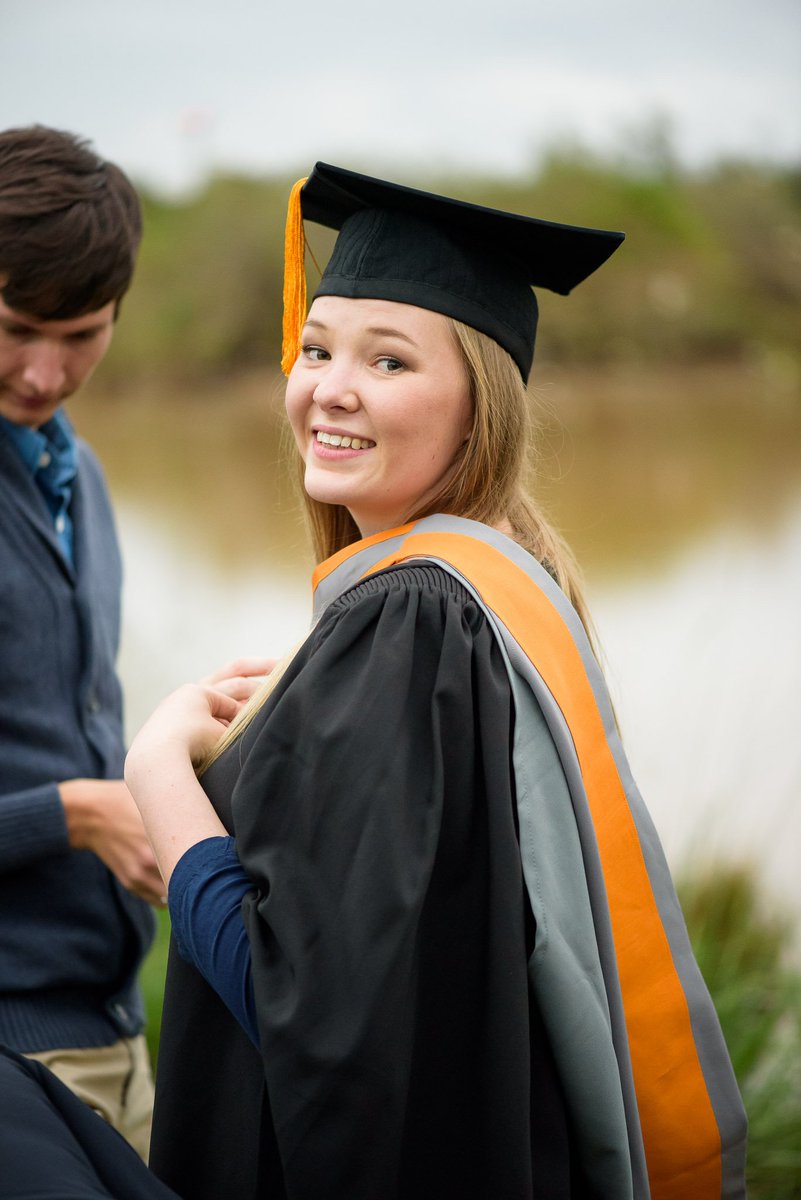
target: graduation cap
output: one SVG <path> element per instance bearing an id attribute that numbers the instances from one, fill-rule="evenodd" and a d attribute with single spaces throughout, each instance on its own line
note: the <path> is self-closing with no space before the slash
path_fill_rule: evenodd
<path id="1" fill-rule="evenodd" d="M 488 335 L 510 353 L 526 381 L 532 364 L 538 310 L 532 287 L 542 287 L 565 295 L 606 261 L 625 238 L 623 233 L 561 224 L 497 210 L 433 194 L 318 162 L 310 176 L 293 187 L 288 212 L 284 293 L 284 349 L 281 366 L 288 373 L 299 353 L 301 329 L 306 317 L 303 220 L 308 220 L 340 231 L 331 256 L 314 295 L 391 300 L 411 304 L 447 315 Z"/>

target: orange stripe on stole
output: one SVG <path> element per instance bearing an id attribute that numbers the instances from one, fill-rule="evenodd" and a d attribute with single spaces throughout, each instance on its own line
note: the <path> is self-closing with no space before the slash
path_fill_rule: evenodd
<path id="1" fill-rule="evenodd" d="M 506 627 L 536 667 L 563 714 L 575 744 L 597 840 L 607 894 L 636 1092 L 653 1200 L 686 1200 L 690 1185 L 694 1200 L 719 1200 L 721 1188 L 720 1136 L 694 1041 L 688 1007 L 654 897 L 633 818 L 581 656 L 566 623 L 541 589 L 502 553 L 472 537 L 452 532 L 408 535 L 400 549 L 374 566 L 370 574 L 412 557 L 437 557 L 462 572 Z"/>

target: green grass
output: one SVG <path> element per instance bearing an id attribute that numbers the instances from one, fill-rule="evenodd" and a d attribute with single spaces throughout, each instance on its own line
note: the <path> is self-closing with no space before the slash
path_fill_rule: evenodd
<path id="1" fill-rule="evenodd" d="M 749 869 L 723 867 L 686 877 L 678 887 L 697 960 L 716 1005 L 749 1118 L 748 1200 L 799 1200 L 801 1196 L 801 970 L 792 962 L 793 934 L 791 922 L 768 908 Z"/>
<path id="2" fill-rule="evenodd" d="M 143 965 L 140 975 L 140 985 L 143 996 L 147 1019 L 146 1034 L 152 1061 L 155 1067 L 157 1055 L 160 1032 L 164 985 L 170 936 L 170 925 L 169 914 L 165 909 L 157 912 L 157 934 L 152 948 Z"/>

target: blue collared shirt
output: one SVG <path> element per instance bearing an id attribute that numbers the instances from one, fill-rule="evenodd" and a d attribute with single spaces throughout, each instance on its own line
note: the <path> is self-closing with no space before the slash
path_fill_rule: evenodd
<path id="1" fill-rule="evenodd" d="M 12 444 L 43 495 L 52 518 L 56 535 L 63 554 L 69 563 L 73 565 L 73 528 L 69 510 L 72 494 L 72 487 L 77 469 L 77 444 L 71 425 L 62 411 L 57 411 L 52 418 L 37 430 L 10 421 L 0 415 L 0 425 L 7 433 Z"/>

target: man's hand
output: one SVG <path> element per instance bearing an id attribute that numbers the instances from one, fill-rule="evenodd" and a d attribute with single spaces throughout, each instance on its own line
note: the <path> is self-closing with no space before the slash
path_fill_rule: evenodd
<path id="1" fill-rule="evenodd" d="M 97 855 L 127 890 L 157 907 L 164 907 L 166 890 L 138 810 L 123 780 L 74 779 L 58 785 L 65 814 L 70 845 L 75 849 L 88 849 Z"/>

